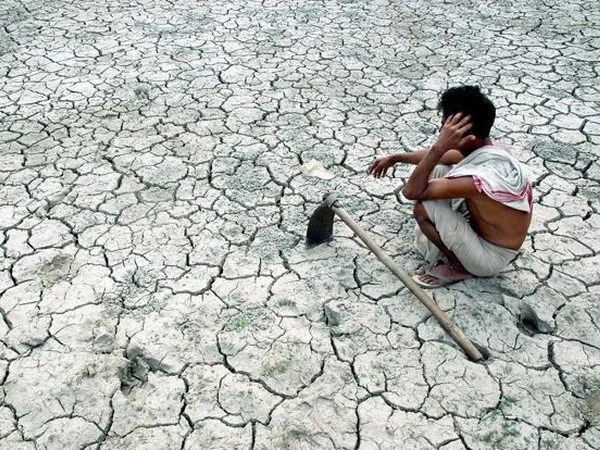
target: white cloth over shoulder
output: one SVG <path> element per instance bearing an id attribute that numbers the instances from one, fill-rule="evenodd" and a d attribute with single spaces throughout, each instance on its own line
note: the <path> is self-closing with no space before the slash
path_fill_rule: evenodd
<path id="1" fill-rule="evenodd" d="M 471 176 L 477 189 L 484 192 L 487 196 L 513 209 L 528 212 L 532 210 L 533 199 L 531 184 L 524 172 L 522 165 L 506 150 L 493 145 L 489 145 L 477 149 L 452 168 L 444 177 L 453 178 Z"/>

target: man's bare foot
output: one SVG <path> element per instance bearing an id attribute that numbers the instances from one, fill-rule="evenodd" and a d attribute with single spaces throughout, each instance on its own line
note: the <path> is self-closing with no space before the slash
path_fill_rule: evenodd
<path id="1" fill-rule="evenodd" d="M 418 274 L 413 276 L 413 280 L 422 287 L 427 288 L 435 288 L 448 285 L 459 281 L 467 279 L 472 277 L 472 275 L 465 271 L 454 269 L 447 264 L 440 264 L 423 274 Z"/>
<path id="2" fill-rule="evenodd" d="M 432 268 L 436 267 L 439 265 L 445 264 L 442 260 L 438 260 L 433 264 L 428 262 L 420 264 L 415 270 L 414 274 L 417 275 L 423 275 L 427 273 Z"/>

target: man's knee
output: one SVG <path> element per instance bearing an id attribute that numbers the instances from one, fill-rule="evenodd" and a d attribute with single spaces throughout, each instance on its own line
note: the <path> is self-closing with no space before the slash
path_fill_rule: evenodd
<path id="1" fill-rule="evenodd" d="M 443 177 L 453 168 L 451 167 L 452 166 L 439 164 L 434 167 L 430 173 L 429 177 L 429 181 L 430 180 Z"/>

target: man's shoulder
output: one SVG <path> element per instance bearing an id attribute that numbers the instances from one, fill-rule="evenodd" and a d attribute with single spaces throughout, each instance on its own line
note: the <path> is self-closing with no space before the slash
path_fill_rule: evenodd
<path id="1" fill-rule="evenodd" d="M 523 169 L 523 164 L 514 156 L 509 147 L 499 144 L 493 144 L 480 147 L 471 154 L 472 158 L 469 158 L 471 163 L 476 165 L 483 164 L 498 164 L 509 163 L 519 169 Z"/>

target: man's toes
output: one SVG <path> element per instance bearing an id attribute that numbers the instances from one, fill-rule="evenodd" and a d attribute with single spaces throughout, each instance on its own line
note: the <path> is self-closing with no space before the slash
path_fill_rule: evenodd
<path id="1" fill-rule="evenodd" d="M 422 283 L 427 285 L 433 287 L 437 286 L 439 284 L 439 280 L 437 278 L 425 273 L 421 274 L 416 274 L 416 278 Z"/>

